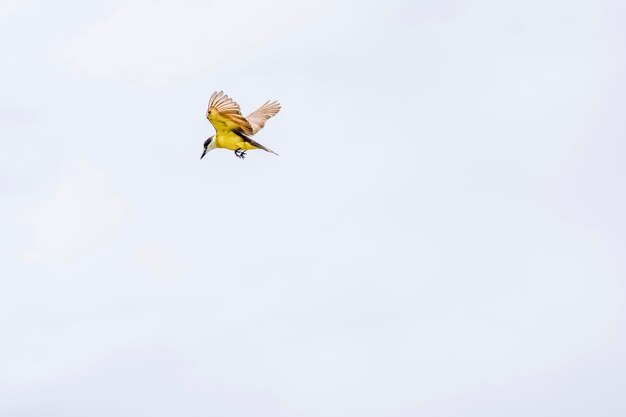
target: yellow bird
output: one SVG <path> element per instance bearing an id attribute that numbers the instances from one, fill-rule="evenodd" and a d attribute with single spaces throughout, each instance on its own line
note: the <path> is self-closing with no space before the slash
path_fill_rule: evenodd
<path id="1" fill-rule="evenodd" d="M 200 159 L 204 157 L 206 153 L 216 148 L 222 148 L 233 150 L 238 158 L 245 159 L 246 151 L 256 149 L 262 149 L 268 152 L 278 155 L 272 150 L 249 138 L 263 128 L 267 120 L 277 114 L 281 108 L 280 104 L 276 101 L 268 101 L 252 113 L 245 117 L 242 116 L 239 105 L 221 91 L 213 93 L 210 99 L 206 115 L 216 131 L 215 135 L 208 138 L 204 143 L 204 150 Z"/>

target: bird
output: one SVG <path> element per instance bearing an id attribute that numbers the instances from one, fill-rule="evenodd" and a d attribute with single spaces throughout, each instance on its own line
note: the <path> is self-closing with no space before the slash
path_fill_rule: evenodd
<path id="1" fill-rule="evenodd" d="M 277 153 L 250 138 L 265 126 L 266 121 L 280 111 L 281 107 L 279 101 L 267 101 L 252 113 L 245 117 L 241 113 L 239 105 L 231 98 L 222 91 L 215 91 L 210 98 L 206 116 L 215 129 L 216 134 L 206 139 L 204 143 L 204 149 L 200 160 L 210 151 L 217 148 L 222 148 L 233 150 L 237 158 L 244 159 L 248 150 L 259 149 L 278 155 Z"/>

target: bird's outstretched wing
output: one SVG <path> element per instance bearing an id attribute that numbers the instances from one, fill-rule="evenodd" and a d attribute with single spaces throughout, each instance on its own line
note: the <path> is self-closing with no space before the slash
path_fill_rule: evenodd
<path id="1" fill-rule="evenodd" d="M 274 116 L 280 111 L 281 107 L 278 101 L 268 101 L 252 113 L 245 117 L 251 126 L 253 134 L 255 134 L 264 127 L 266 121 L 270 118 Z"/>
<path id="2" fill-rule="evenodd" d="M 242 116 L 239 105 L 232 99 L 223 93 L 223 91 L 213 93 L 209 101 L 207 112 L 208 119 L 217 131 L 236 131 L 241 132 L 247 135 L 252 135 L 253 131 L 252 127 L 248 121 Z"/>

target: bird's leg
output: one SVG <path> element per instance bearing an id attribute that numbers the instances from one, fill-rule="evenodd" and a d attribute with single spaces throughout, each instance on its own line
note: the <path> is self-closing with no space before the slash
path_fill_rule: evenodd
<path id="1" fill-rule="evenodd" d="M 241 149 L 242 148 L 238 148 L 234 151 L 236 156 L 241 159 L 244 159 L 246 155 L 245 154 L 246 151 Z"/>

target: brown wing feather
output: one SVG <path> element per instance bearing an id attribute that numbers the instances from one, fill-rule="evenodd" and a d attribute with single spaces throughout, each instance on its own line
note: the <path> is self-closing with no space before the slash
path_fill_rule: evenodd
<path id="1" fill-rule="evenodd" d="M 223 93 L 223 91 L 214 92 L 210 98 L 206 116 L 217 131 L 240 131 L 248 135 L 253 134 L 253 130 L 251 125 L 241 113 L 239 105 L 232 99 Z"/>
<path id="2" fill-rule="evenodd" d="M 264 127 L 265 124 L 268 119 L 276 115 L 280 111 L 281 107 L 278 101 L 268 101 L 246 117 L 247 120 L 251 126 L 254 135 L 255 134 Z"/>

